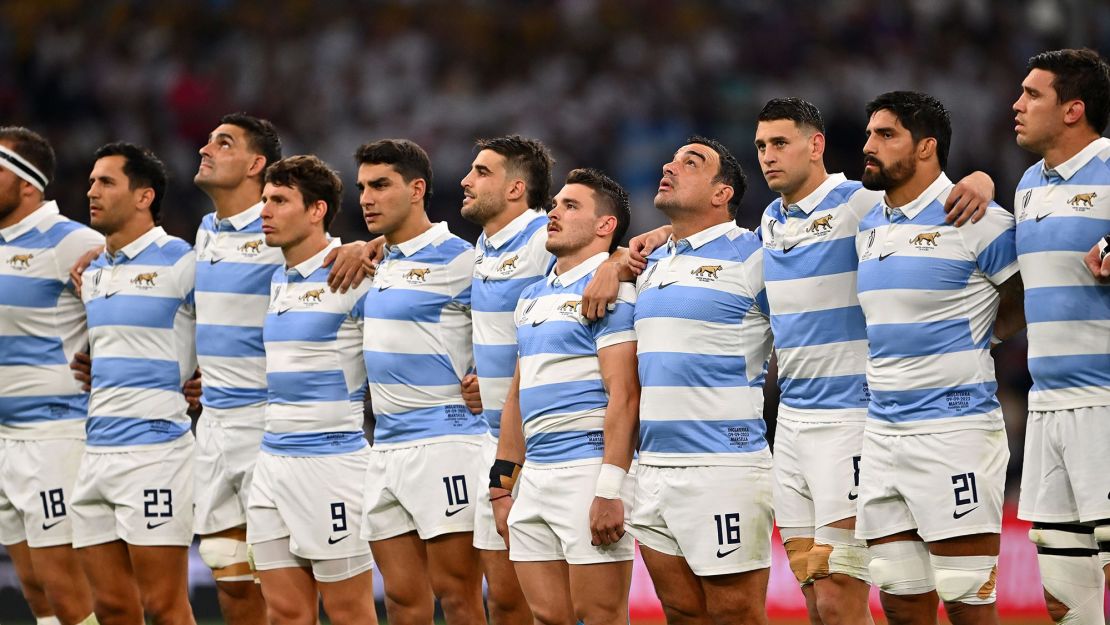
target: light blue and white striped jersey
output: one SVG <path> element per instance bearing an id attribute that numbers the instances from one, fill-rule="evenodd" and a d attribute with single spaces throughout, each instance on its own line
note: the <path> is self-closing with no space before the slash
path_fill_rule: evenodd
<path id="1" fill-rule="evenodd" d="M 88 397 L 67 367 L 75 354 L 87 345 L 84 307 L 69 278 L 69 268 L 88 250 L 103 244 L 103 237 L 85 226 L 61 216 L 56 203 L 50 200 L 15 224 L 0 230 L 0 437 L 21 439 L 84 438 Z"/>
<path id="2" fill-rule="evenodd" d="M 365 337 L 363 345 L 372 405 L 376 420 L 374 435 L 375 448 L 395 448 L 456 440 L 471 440 L 488 435 L 488 428 L 482 415 L 474 415 L 466 408 L 461 395 L 461 379 L 473 366 L 470 296 L 474 258 L 474 246 L 449 232 L 446 222 L 440 222 L 408 241 L 386 247 L 372 285 L 365 297 Z"/>
<path id="3" fill-rule="evenodd" d="M 601 463 L 604 449 L 603 431 L 608 398 L 602 379 L 598 352 L 607 347 L 636 340 L 633 318 L 636 293 L 631 283 L 621 283 L 615 308 L 600 320 L 590 323 L 581 314 L 581 295 L 599 266 L 609 258 L 608 253 L 599 253 L 560 275 L 552 269 L 546 279 L 525 288 L 514 313 L 519 347 L 520 386 L 519 401 L 526 446 L 526 465 L 554 467 Z"/>
<path id="4" fill-rule="evenodd" d="M 267 401 L 266 362 L 262 335 L 273 274 L 284 265 L 281 249 L 266 246 L 261 230 L 261 202 L 240 213 L 221 221 L 213 212 L 203 218 L 197 233 L 196 307 L 197 321 L 196 334 L 197 354 L 202 373 L 203 403 L 206 409 L 205 418 L 220 418 L 222 410 L 252 406 L 263 407 Z"/>
<path id="5" fill-rule="evenodd" d="M 758 236 L 730 221 L 708 228 L 676 242 L 672 240 L 649 256 L 649 266 L 637 281 L 638 298 L 635 313 L 641 389 L 640 418 L 640 464 L 661 466 L 704 466 L 709 465 L 770 466 L 763 416 L 763 386 L 772 343 L 763 278 L 763 251 Z"/>
<path id="6" fill-rule="evenodd" d="M 893 210 L 880 201 L 862 220 L 857 238 L 859 299 L 866 317 L 869 346 L 868 380 L 872 397 L 866 427 L 872 431 L 891 434 L 937 433 L 965 429 L 1002 429 L 1002 415 L 996 396 L 997 385 L 989 347 L 999 303 L 998 286 L 1018 272 L 1013 215 L 992 202 L 982 220 L 958 228 L 945 222 L 944 204 L 954 184 L 942 173 L 916 200 Z"/>
<path id="7" fill-rule="evenodd" d="M 527 210 L 491 237 L 481 234 L 477 242 L 472 287 L 474 359 L 479 380 L 485 419 L 493 435 L 498 436 L 502 408 L 508 394 L 517 359 L 517 345 L 514 312 L 523 289 L 541 280 L 553 266 L 554 258 L 546 249 L 548 219 L 545 211 Z"/>
<path id="8" fill-rule="evenodd" d="M 327 285 L 328 268 L 322 267 L 324 257 L 341 243 L 336 237 L 316 255 L 289 269 L 283 265 L 273 273 L 270 298 L 263 329 L 268 392 L 262 450 L 271 454 L 289 456 L 320 456 L 350 453 L 368 446 L 363 431 L 363 403 L 366 391 L 366 373 L 362 356 L 362 302 L 369 285 L 366 281 L 344 294 L 331 292 Z"/>
<path id="9" fill-rule="evenodd" d="M 191 423 L 181 388 L 196 370 L 194 297 L 195 255 L 191 245 L 156 226 L 112 255 L 105 251 L 86 270 L 82 277 L 82 297 L 86 305 L 92 367 L 92 385 L 87 424 L 87 452 L 106 452 L 171 443 L 189 432 Z"/>
<path id="10" fill-rule="evenodd" d="M 1016 190 L 1015 209 L 1017 213 L 1017 248 L 1025 289 L 1025 311 L 1028 328 L 1028 366 L 1034 383 L 1029 395 L 1029 410 L 1046 411 L 1110 405 L 1110 285 L 1098 283 L 1084 265 L 1083 256 L 1103 237 L 1110 233 L 1110 139 L 1099 138 L 1053 170 L 1046 170 L 1043 160 L 1027 170 Z"/>
<path id="11" fill-rule="evenodd" d="M 882 193 L 865 189 L 859 181 L 848 181 L 843 174 L 832 174 L 806 198 L 784 208 L 780 197 L 771 203 L 765 212 L 760 232 L 764 247 L 764 276 L 778 366 L 778 382 L 781 392 L 779 415 L 798 421 L 864 421 L 870 398 L 866 379 L 867 341 L 864 317 L 857 296 L 857 275 L 858 259 L 855 246 L 861 218 L 882 199 Z"/>

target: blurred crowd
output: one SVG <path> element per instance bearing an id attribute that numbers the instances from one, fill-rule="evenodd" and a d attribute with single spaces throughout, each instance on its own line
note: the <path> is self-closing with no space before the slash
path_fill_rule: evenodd
<path id="1" fill-rule="evenodd" d="M 557 156 L 556 184 L 572 166 L 600 166 L 626 185 L 634 199 L 634 233 L 662 222 L 651 204 L 662 164 L 689 133 L 721 138 L 741 159 L 751 184 L 738 222 L 750 228 L 772 196 L 762 181 L 751 144 L 757 113 L 767 99 L 795 94 L 820 106 L 828 123 L 828 169 L 859 177 L 866 101 L 885 90 L 912 88 L 936 95 L 951 109 L 955 133 L 948 172 L 955 178 L 979 168 L 995 177 L 998 201 L 1009 208 L 1020 173 L 1035 159 L 1013 143 L 1011 104 L 1017 97 L 1028 57 L 1047 48 L 1089 46 L 1110 54 L 1110 3 L 1097 0 L 836 0 L 741 0 L 701 2 L 674 0 L 396 0 L 388 2 L 345 0 L 115 0 L 93 3 L 76 0 L 0 1 L 0 123 L 28 126 L 50 137 L 59 155 L 57 179 L 50 192 L 68 215 L 87 221 L 85 183 L 95 148 L 111 140 L 129 140 L 152 148 L 172 171 L 163 225 L 190 241 L 209 201 L 192 184 L 198 149 L 223 113 L 240 110 L 271 119 L 281 131 L 286 154 L 314 152 L 333 165 L 353 188 L 353 152 L 360 143 L 381 137 L 408 137 L 426 147 L 435 168 L 433 219 L 448 219 L 457 233 L 473 239 L 478 231 L 458 217 L 459 181 L 469 167 L 475 138 L 516 132 L 544 140 Z M 1011 426 L 1012 472 L 1019 468 L 1028 376 L 1024 364 L 1024 342 L 1018 338 L 997 353 L 1002 399 Z M 352 188 L 332 232 L 345 238 L 366 238 Z"/>

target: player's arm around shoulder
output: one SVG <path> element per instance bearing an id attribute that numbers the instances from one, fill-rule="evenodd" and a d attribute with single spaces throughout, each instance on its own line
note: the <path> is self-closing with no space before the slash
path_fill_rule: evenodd
<path id="1" fill-rule="evenodd" d="M 995 188 L 993 179 L 983 171 L 975 171 L 957 182 L 945 202 L 946 222 L 953 223 L 957 228 L 970 221 L 975 224 L 984 217 L 994 198 Z"/>
<path id="2" fill-rule="evenodd" d="M 1107 234 L 1094 245 L 1084 257 L 1084 262 L 1087 268 L 1098 282 L 1105 285 L 1110 285 L 1110 234 Z"/>
<path id="3" fill-rule="evenodd" d="M 1000 301 L 992 342 L 996 343 L 1012 336 L 1025 327 L 1023 282 L 1019 270 L 1016 247 L 1016 223 L 1014 215 L 992 201 L 980 220 L 968 224 L 956 229 L 979 269 L 995 287 L 999 291 Z"/>

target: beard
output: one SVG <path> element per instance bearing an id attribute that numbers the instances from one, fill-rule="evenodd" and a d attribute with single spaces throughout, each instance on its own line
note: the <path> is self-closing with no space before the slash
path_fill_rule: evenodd
<path id="1" fill-rule="evenodd" d="M 0 189 L 0 221 L 7 219 L 13 212 L 17 210 L 21 203 L 19 191 L 20 185 L 17 179 L 9 189 Z"/>
<path id="2" fill-rule="evenodd" d="M 462 207 L 460 212 L 462 217 L 467 220 L 478 225 L 483 226 L 502 212 L 506 206 L 505 202 L 499 202 L 494 199 L 475 197 L 471 203 Z"/>
<path id="3" fill-rule="evenodd" d="M 876 169 L 872 171 L 865 169 L 860 180 L 864 187 L 870 190 L 888 191 L 899 186 L 914 175 L 916 171 L 916 162 L 912 155 L 904 159 L 895 162 L 889 166 L 885 165 L 877 159 L 868 157 L 865 161 L 865 165 L 869 163 L 876 165 Z"/>

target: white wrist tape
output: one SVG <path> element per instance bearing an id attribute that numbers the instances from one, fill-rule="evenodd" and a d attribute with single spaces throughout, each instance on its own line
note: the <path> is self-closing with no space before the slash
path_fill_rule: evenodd
<path id="1" fill-rule="evenodd" d="M 607 499 L 619 499 L 621 490 L 627 471 L 615 465 L 607 464 L 602 464 L 596 483 L 595 492 L 595 496 Z"/>

